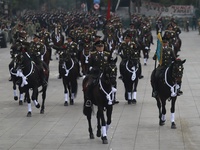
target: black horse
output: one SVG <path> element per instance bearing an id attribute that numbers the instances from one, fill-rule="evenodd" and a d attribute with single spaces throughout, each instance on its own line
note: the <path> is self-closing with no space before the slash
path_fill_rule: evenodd
<path id="1" fill-rule="evenodd" d="M 122 61 L 120 64 L 120 73 L 122 76 L 122 80 L 124 84 L 125 90 L 125 98 L 128 102 L 128 104 L 135 104 L 137 102 L 136 99 L 137 90 L 138 80 L 141 73 L 141 71 L 139 65 L 140 65 L 138 60 L 129 58 L 125 61 Z"/>
<path id="2" fill-rule="evenodd" d="M 180 85 L 182 81 L 183 71 L 184 70 L 183 65 L 184 64 L 186 60 L 183 60 L 177 59 L 166 69 L 163 70 L 158 68 L 154 69 L 151 76 L 151 82 L 152 88 L 156 88 L 158 93 L 158 96 L 156 96 L 157 106 L 159 110 L 159 125 L 161 126 L 165 124 L 165 119 L 166 109 L 165 107 L 167 98 L 170 102 L 171 100 L 171 128 L 174 129 L 176 128 L 175 119 L 175 104 L 178 94 L 178 90 L 180 90 Z M 157 75 L 155 77 L 155 74 L 159 74 Z M 156 85 L 155 83 L 156 81 Z"/>
<path id="3" fill-rule="evenodd" d="M 41 69 L 43 69 L 42 71 L 44 71 L 44 75 L 47 82 L 48 81 L 49 75 L 49 70 L 50 69 L 46 68 L 46 65 L 42 65 L 44 66 L 43 68 L 39 68 L 31 59 L 27 52 L 20 52 L 16 58 L 17 60 L 18 76 L 21 77 L 22 81 L 20 86 L 23 87 L 24 91 L 23 92 L 27 94 L 28 110 L 27 117 L 31 117 L 32 113 L 31 104 L 29 93 L 29 89 L 32 89 L 32 93 L 31 98 L 37 108 L 40 108 L 40 104 L 38 102 L 38 96 L 39 92 L 38 89 L 41 85 L 42 87 L 42 91 L 41 89 L 42 95 L 42 104 L 40 112 L 42 115 L 44 112 L 46 95 L 47 85 L 41 84 L 43 83 L 41 78 Z"/>
<path id="4" fill-rule="evenodd" d="M 90 101 L 87 97 L 88 89 L 89 91 L 88 85 L 91 81 L 93 82 L 91 75 L 88 75 L 84 78 L 82 86 L 83 87 L 84 101 L 83 112 L 86 117 L 87 117 L 89 128 L 88 128 L 90 139 L 94 139 L 94 136 L 91 121 L 91 117 L 93 110 L 93 106 L 96 105 L 98 110 L 97 111 L 97 137 L 101 137 L 103 144 L 108 144 L 107 135 L 108 128 L 111 123 L 112 114 L 113 106 L 113 101 L 116 90 L 113 85 L 116 85 L 116 80 L 117 72 L 116 61 L 112 61 L 108 66 L 107 65 L 103 72 L 97 80 L 96 78 L 96 83 L 93 83 L 93 85 L 89 93 L 90 93 Z M 107 122 L 104 116 L 104 111 L 106 111 Z"/>
<path id="5" fill-rule="evenodd" d="M 62 79 L 64 87 L 64 93 L 65 101 L 64 106 L 68 106 L 68 97 L 70 100 L 70 105 L 73 105 L 74 103 L 74 99 L 76 96 L 78 88 L 78 82 L 77 84 L 78 76 L 78 61 L 71 57 L 69 53 L 63 53 L 61 57 L 60 56 L 61 63 L 62 61 L 60 68 L 61 66 L 60 71 L 62 72 L 60 72 Z"/>

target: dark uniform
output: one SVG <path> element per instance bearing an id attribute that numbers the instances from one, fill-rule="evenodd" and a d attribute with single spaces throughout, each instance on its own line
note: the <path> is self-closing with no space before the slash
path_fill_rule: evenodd
<path id="1" fill-rule="evenodd" d="M 99 72 L 100 73 L 101 73 L 107 64 L 108 63 L 108 59 L 110 59 L 110 53 L 106 51 L 101 52 L 95 51 L 93 52 L 91 52 L 90 60 L 89 62 L 90 70 L 98 70 Z"/>
<path id="2" fill-rule="evenodd" d="M 169 46 L 172 47 L 173 46 L 173 42 L 174 44 L 176 40 L 176 35 L 175 31 L 172 30 L 172 28 L 168 30 L 165 30 L 165 32 L 162 38 L 163 40 L 167 40 L 169 42 Z"/>
<path id="3" fill-rule="evenodd" d="M 19 27 L 15 32 L 13 36 L 13 45 L 12 43 L 10 54 L 11 54 L 11 58 L 14 58 L 14 55 L 21 51 L 22 46 L 21 43 L 22 42 L 28 41 L 27 40 L 27 35 L 26 31 L 23 30 L 23 25 L 19 24 L 18 27 Z"/>

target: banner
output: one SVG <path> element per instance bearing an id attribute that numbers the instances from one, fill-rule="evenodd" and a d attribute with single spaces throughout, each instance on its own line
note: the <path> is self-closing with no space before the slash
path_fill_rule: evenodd
<path id="1" fill-rule="evenodd" d="M 160 65 L 162 64 L 162 38 L 161 33 L 158 33 L 157 38 L 157 44 L 156 53 L 157 59 Z"/>

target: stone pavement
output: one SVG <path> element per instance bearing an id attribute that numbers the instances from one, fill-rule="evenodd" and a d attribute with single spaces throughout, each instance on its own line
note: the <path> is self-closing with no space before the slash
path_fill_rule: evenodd
<path id="1" fill-rule="evenodd" d="M 176 119 L 177 129 L 170 129 L 170 103 L 167 103 L 167 120 L 165 126 L 160 127 L 158 123 L 158 111 L 155 100 L 151 96 L 150 76 L 154 66 L 154 61 L 151 59 L 155 51 L 156 43 L 156 35 L 153 31 L 155 45 L 153 45 L 150 54 L 150 58 L 147 66 L 142 66 L 144 78 L 139 81 L 137 96 L 137 105 L 128 105 L 124 98 L 124 88 L 121 80 L 118 80 L 117 100 L 121 102 L 114 106 L 112 122 L 108 132 L 108 144 L 104 145 L 98 137 L 92 140 L 89 139 L 87 119 L 82 112 L 83 96 L 81 87 L 82 79 L 78 80 L 79 87 L 77 96 L 75 100 L 75 105 L 66 107 L 64 105 L 64 98 L 62 80 L 57 79 L 58 71 L 58 62 L 53 55 L 54 60 L 50 62 L 50 76 L 46 102 L 45 113 L 40 114 L 38 109 L 32 105 L 32 117 L 28 118 L 26 116 L 28 108 L 26 102 L 23 106 L 19 106 L 18 101 L 13 101 L 12 83 L 8 81 L 9 72 L 8 71 L 8 64 L 10 60 L 9 48 L 4 49 L 0 49 L 0 136 L 0 150 L 94 150 L 170 150 L 199 150 L 200 144 L 200 68 L 200 48 L 200 37 L 197 31 L 184 32 L 180 35 L 183 45 L 179 56 L 183 59 L 186 59 L 182 88 L 184 94 L 177 99 L 176 108 Z M 92 121 L 95 133 L 96 133 L 96 118 L 94 114 Z M 41 94 L 38 100 L 41 101 Z M 140 62 L 143 62 L 142 57 Z"/>

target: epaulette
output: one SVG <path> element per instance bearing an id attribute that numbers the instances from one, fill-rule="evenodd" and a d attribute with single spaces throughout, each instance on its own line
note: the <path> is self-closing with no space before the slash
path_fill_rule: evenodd
<path id="1" fill-rule="evenodd" d="M 98 52 L 96 51 L 93 51 L 89 53 L 94 54 Z"/>
<path id="2" fill-rule="evenodd" d="M 104 50 L 105 54 L 110 54 L 110 52 L 106 51 L 105 52 Z"/>
<path id="3" fill-rule="evenodd" d="M 175 34 L 175 31 L 171 30 L 165 30 L 165 32 L 174 32 Z"/>

